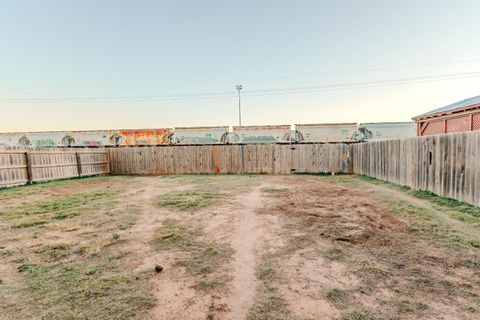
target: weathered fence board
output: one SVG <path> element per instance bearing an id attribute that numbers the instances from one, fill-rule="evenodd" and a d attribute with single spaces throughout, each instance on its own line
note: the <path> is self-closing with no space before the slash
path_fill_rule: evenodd
<path id="1" fill-rule="evenodd" d="M 109 153 L 105 150 L 98 151 L 86 150 L 73 151 L 72 149 L 65 151 L 47 149 L 41 150 L 36 149 L 34 150 L 0 150 L 0 187 L 7 187 L 25 184 L 29 182 L 36 182 L 60 179 L 109 173 Z"/>
<path id="2" fill-rule="evenodd" d="M 255 145 L 213 145 L 191 146 L 168 146 L 125 148 L 110 148 L 111 173 L 116 174 L 144 174 L 148 175 L 169 174 L 206 173 L 213 174 L 223 173 L 272 174 L 287 174 L 295 172 L 304 173 L 338 172 L 349 173 L 349 147 L 345 144 L 301 144 L 297 145 L 281 144 L 257 144 Z"/>
<path id="3" fill-rule="evenodd" d="M 427 190 L 439 195 L 463 201 L 476 205 L 480 205 L 480 132 L 466 132 L 461 133 L 382 141 L 375 141 L 351 145 L 352 151 L 353 173 L 366 175 L 398 184 L 421 190 Z"/>

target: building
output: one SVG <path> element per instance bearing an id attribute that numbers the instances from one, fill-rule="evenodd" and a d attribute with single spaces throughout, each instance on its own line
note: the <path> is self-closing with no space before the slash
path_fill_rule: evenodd
<path id="1" fill-rule="evenodd" d="M 423 136 L 447 133 L 480 130 L 480 95 L 457 102 L 411 118 L 416 122 L 417 130 L 417 136 Z"/>

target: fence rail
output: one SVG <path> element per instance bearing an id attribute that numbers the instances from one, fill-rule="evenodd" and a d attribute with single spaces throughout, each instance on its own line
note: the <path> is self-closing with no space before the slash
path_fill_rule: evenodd
<path id="1" fill-rule="evenodd" d="M 353 168 L 352 173 L 365 175 L 422 190 L 427 190 L 439 195 L 448 197 L 480 206 L 480 132 L 473 132 L 449 134 L 394 140 L 370 142 L 351 145 Z"/>
<path id="2" fill-rule="evenodd" d="M 215 174 L 222 173 L 243 173 L 254 174 L 267 173 L 271 174 L 308 173 L 319 173 L 323 172 L 344 173 L 349 173 L 349 146 L 345 144 L 307 144 L 303 145 L 279 144 L 259 144 L 255 145 L 236 145 L 172 146 L 125 148 L 109 148 L 112 174 L 136 174 L 149 175 L 172 174 L 205 173 Z"/>
<path id="3" fill-rule="evenodd" d="M 29 183 L 67 178 L 95 175 L 109 173 L 109 154 L 107 150 L 97 151 L 92 151 L 88 150 L 76 151 L 38 150 L 18 150 L 0 150 L 0 187 L 7 187 L 21 185 Z"/>

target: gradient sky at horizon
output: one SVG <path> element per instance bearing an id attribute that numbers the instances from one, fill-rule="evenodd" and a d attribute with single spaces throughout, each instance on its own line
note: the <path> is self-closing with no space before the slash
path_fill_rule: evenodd
<path id="1" fill-rule="evenodd" d="M 235 84 L 243 84 L 243 125 L 343 122 L 409 121 L 411 117 L 456 101 L 480 94 L 480 19 L 480 0 L 419 0 L 389 1 L 380 0 L 282 1 L 202 1 L 92 0 L 72 1 L 50 0 L 0 1 L 0 131 L 73 130 L 128 128 L 154 128 L 183 126 L 236 125 L 238 117 Z M 391 85 L 282 94 L 271 89 L 372 82 L 396 79 L 417 79 L 423 77 L 433 81 L 396 85 Z M 473 77 L 440 81 L 433 76 L 477 72 Z M 193 93 L 232 92 L 225 96 L 208 99 L 188 96 Z M 173 95 L 182 99 L 155 99 L 143 97 Z M 141 96 L 135 101 L 102 98 Z M 269 95 L 248 95 L 259 90 L 267 90 Z"/>

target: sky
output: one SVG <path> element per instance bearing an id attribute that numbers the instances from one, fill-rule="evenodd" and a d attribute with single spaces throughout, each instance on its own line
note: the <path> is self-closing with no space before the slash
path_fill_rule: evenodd
<path id="1" fill-rule="evenodd" d="M 235 85 L 242 84 L 242 125 L 353 122 L 408 121 L 411 117 L 459 100 L 480 94 L 480 18 L 480 0 L 359 0 L 303 1 L 265 0 L 261 1 L 107 0 L 15 0 L 0 0 L 0 132 L 23 131 L 140 128 L 157 128 L 186 126 L 238 125 L 238 97 Z"/>

